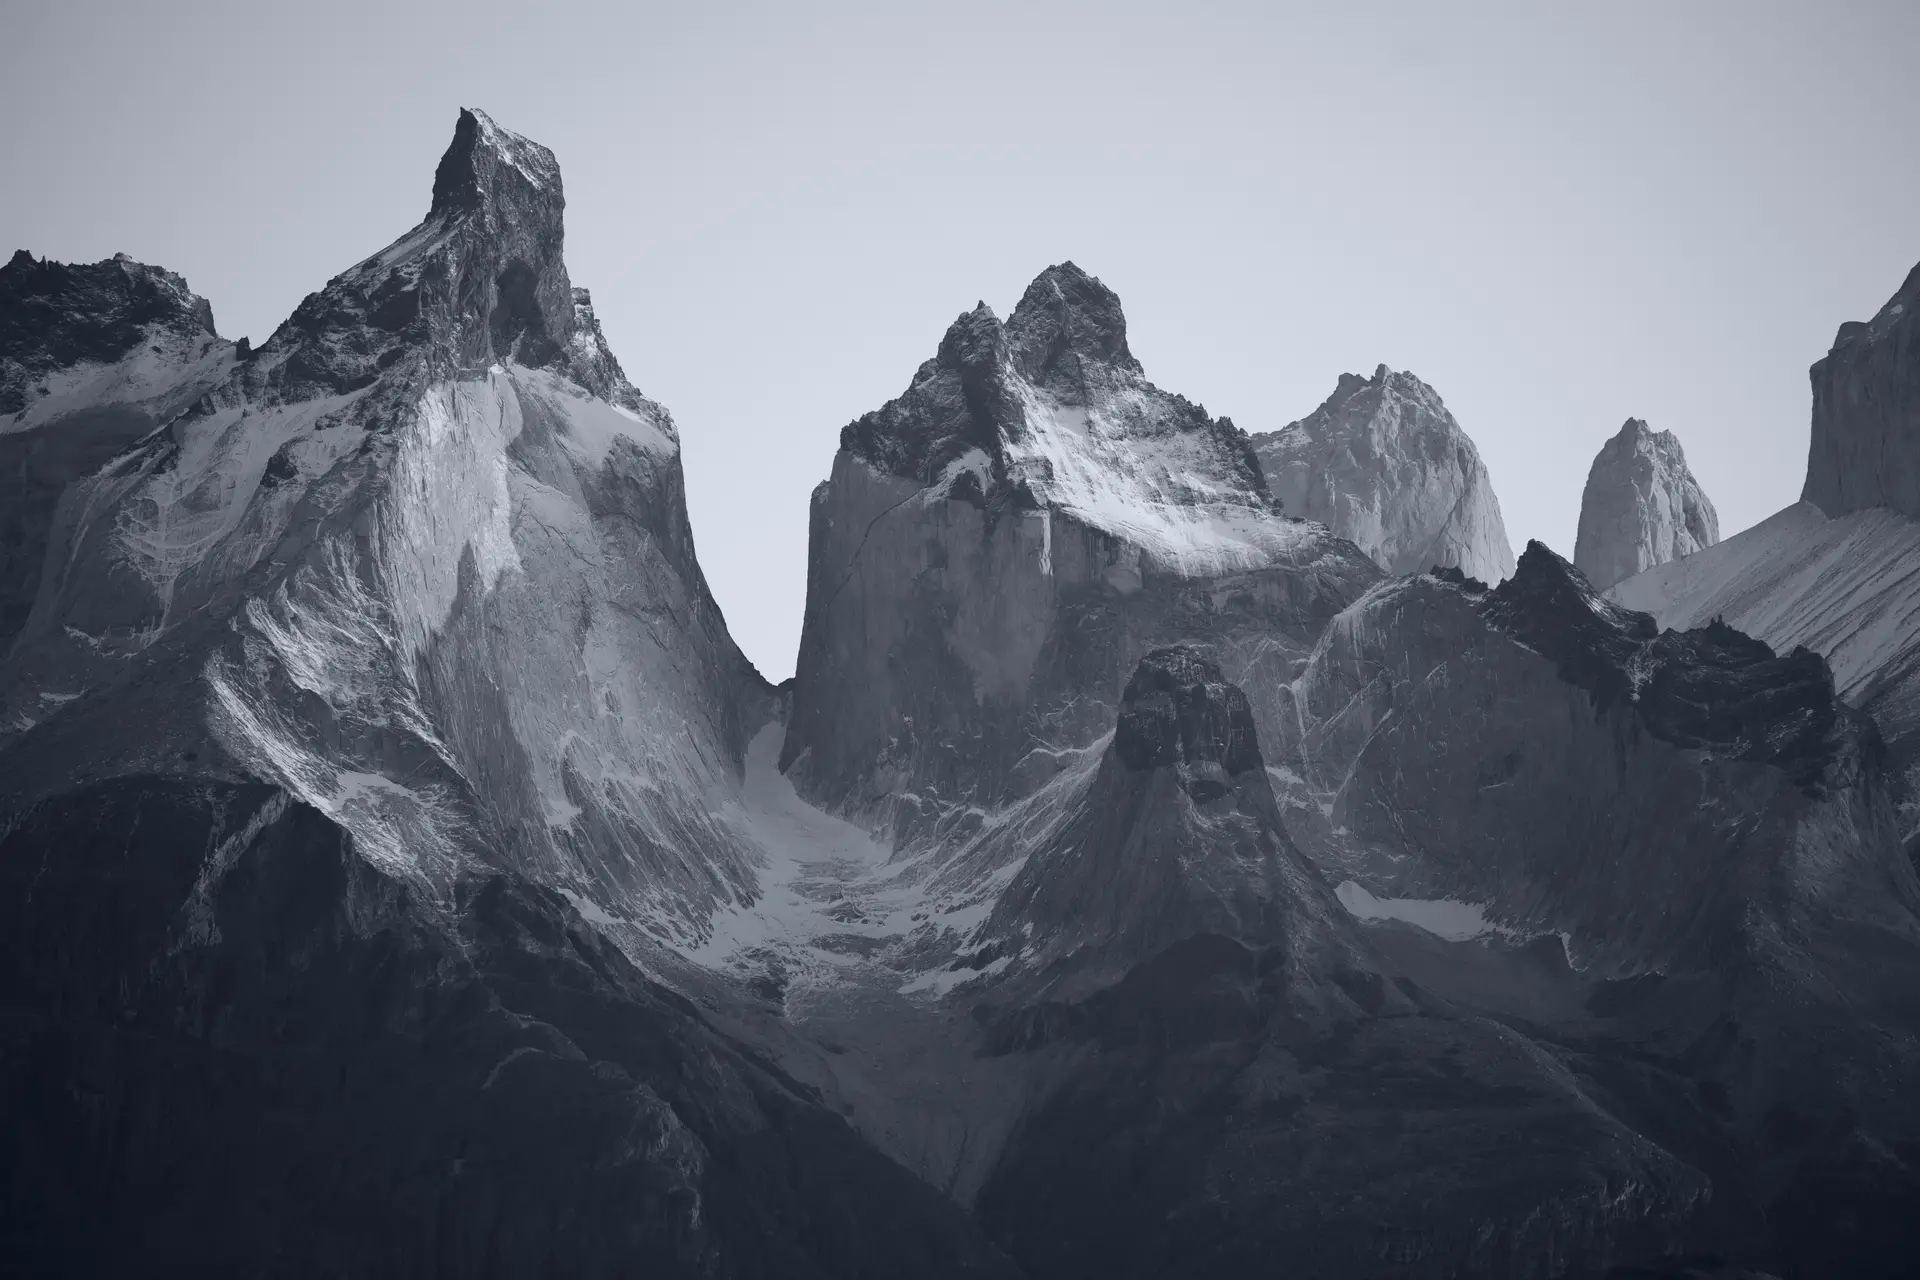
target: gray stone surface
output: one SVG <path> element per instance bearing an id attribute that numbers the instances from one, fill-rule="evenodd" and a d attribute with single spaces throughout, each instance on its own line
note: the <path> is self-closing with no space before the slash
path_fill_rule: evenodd
<path id="1" fill-rule="evenodd" d="M 1630 419 L 1597 453 L 1584 489 L 1573 560 L 1596 590 L 1604 590 L 1638 573 L 1715 545 L 1720 539 L 1717 512 L 1690 470 L 1677 437 L 1670 431 L 1655 432 L 1641 419 Z"/>
<path id="2" fill-rule="evenodd" d="M 1494 583 L 1512 572 L 1514 561 L 1490 476 L 1473 444 L 1434 390 L 1416 376 L 1379 366 L 1371 379 L 1343 373 L 1333 394 L 1313 414 L 1282 429 L 1253 439 L 1270 489 L 1287 513 L 1320 522 L 1355 542 L 1388 573 L 1417 573 L 1436 567 L 1459 568 L 1469 576 Z"/>
<path id="3" fill-rule="evenodd" d="M 1909 517 L 1920 517 L 1920 316 L 1920 269 L 1918 265 L 1871 321 L 1842 324 L 1829 354 L 1810 368 L 1813 402 L 1807 473 L 1802 496 L 1832 519 L 1872 507 L 1888 507 Z"/>

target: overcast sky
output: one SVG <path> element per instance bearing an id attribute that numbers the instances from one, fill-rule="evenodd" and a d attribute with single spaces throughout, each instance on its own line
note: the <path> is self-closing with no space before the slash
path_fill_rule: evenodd
<path id="1" fill-rule="evenodd" d="M 459 106 L 474 105 L 557 152 L 567 185 L 567 259 L 631 378 L 679 421 L 699 556 L 738 640 L 771 679 L 791 673 L 804 595 L 807 502 L 845 423 L 899 393 L 955 315 L 982 298 L 1004 316 L 1034 273 L 1070 257 L 1118 291 L 1148 376 L 1252 431 L 1274 430 L 1314 409 L 1344 371 L 1408 368 L 1436 387 L 1488 461 L 1516 551 L 1535 536 L 1568 555 L 1591 455 L 1631 415 L 1678 433 L 1729 534 L 1797 499 L 1807 454 L 1808 368 L 1842 323 L 1877 311 L 1920 255 L 1920 3 L 1311 4 L 758 4 L 101 3 L 0 0 L 0 249 L 89 262 L 122 251 L 181 272 L 212 304 L 222 333 L 262 340 L 306 293 L 418 222 Z"/>

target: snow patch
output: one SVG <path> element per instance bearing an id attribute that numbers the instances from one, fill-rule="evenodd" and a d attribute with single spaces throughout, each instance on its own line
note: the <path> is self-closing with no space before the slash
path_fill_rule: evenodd
<path id="1" fill-rule="evenodd" d="M 1378 898 L 1354 881 L 1347 880 L 1337 886 L 1336 895 L 1342 906 L 1355 918 L 1368 922 L 1395 920 L 1413 925 L 1448 941 L 1467 941 L 1503 931 L 1487 919 L 1483 906 L 1449 899 Z"/>

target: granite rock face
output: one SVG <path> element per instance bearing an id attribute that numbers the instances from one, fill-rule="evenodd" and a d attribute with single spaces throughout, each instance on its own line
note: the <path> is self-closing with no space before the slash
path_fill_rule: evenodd
<path id="1" fill-rule="evenodd" d="M 1842 323 L 1830 353 L 1811 367 L 1813 406 L 1807 473 L 1802 497 L 1832 519 L 1874 507 L 1886 507 L 1912 518 L 1920 518 L 1920 318 L 1920 269 L 1918 265 L 1871 321 Z"/>
<path id="2" fill-rule="evenodd" d="M 1456 568 L 1482 581 L 1495 582 L 1513 572 L 1513 558 L 1491 479 L 1473 444 L 1434 390 L 1415 376 L 1380 365 L 1371 379 L 1343 373 L 1333 394 L 1313 414 L 1279 431 L 1255 437 L 1254 443 L 1272 493 L 1288 513 L 1320 522 L 1356 543 L 1389 574 L 1418 573 L 1436 567 Z"/>
<path id="3" fill-rule="evenodd" d="M 999 806 L 1028 792 L 1113 726 L 1121 689 L 1144 652 L 1189 638 L 1202 638 L 1240 684 L 1277 684 L 1310 648 L 1324 622 L 1379 576 L 1351 544 L 1275 510 L 1247 437 L 1228 421 L 1147 382 L 1127 345 L 1119 299 L 1081 269 L 1066 263 L 1041 273 L 1004 324 L 983 305 L 957 319 L 903 396 L 845 428 L 831 478 L 814 492 L 807 604 L 783 765 L 805 796 L 914 840 L 953 816 Z"/>
<path id="4" fill-rule="evenodd" d="M 1629 419 L 1594 459 L 1583 495 L 1574 560 L 1593 588 L 1603 590 L 1652 567 L 1690 555 L 1720 541 L 1716 510 L 1687 466 L 1683 450 L 1672 432 L 1653 432 L 1642 419 Z"/>

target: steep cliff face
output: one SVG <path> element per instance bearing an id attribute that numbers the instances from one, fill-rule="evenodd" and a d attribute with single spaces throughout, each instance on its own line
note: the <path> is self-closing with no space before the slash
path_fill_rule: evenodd
<path id="1" fill-rule="evenodd" d="M 1513 558 L 1490 477 L 1473 444 L 1435 391 L 1416 376 L 1379 366 L 1371 379 L 1343 373 L 1333 394 L 1314 413 L 1280 431 L 1253 438 L 1272 493 L 1288 513 L 1320 522 L 1355 542 L 1389 574 L 1418 573 L 1437 567 L 1457 568 L 1486 582 L 1498 581 L 1513 572 Z"/>
<path id="2" fill-rule="evenodd" d="M 1629 419 L 1594 459 L 1583 494 L 1574 561 L 1593 587 L 1600 591 L 1647 569 L 1694 553 L 1719 542 L 1718 514 L 1687 466 L 1679 441 L 1671 432 L 1653 432 L 1642 419 Z"/>
<path id="3" fill-rule="evenodd" d="M 183 411 L 232 369 L 234 348 L 215 334 L 211 309 L 178 275 L 119 256 L 96 264 L 71 266 L 35 259 L 22 249 L 0 271 L 0 477 L 4 477 L 6 500 L 0 507 L 0 656 L 5 653 L 24 623 L 40 586 L 58 500 L 69 484 L 91 473 L 153 429 Z"/>
<path id="4" fill-rule="evenodd" d="M 20 366 L 54 391 L 27 407 L 29 434 L 59 432 L 124 391 L 96 371 L 132 326 L 187 342 L 159 374 L 158 425 L 59 492 L 38 597 L 0 670 L 0 981 L 7 1097 L 5 1266 L 102 1274 L 153 1266 L 299 1274 L 454 1272 L 799 1275 L 1006 1274 L 1006 1266 L 957 1210 L 884 1158 L 805 1088 L 655 979 L 710 936 L 715 913 L 756 901 L 763 856 L 736 802 L 749 738 L 774 712 L 774 697 L 730 641 L 692 555 L 674 424 L 628 384 L 563 263 L 560 171 L 546 149 L 463 112 L 421 225 L 312 295 L 258 351 L 229 353 L 206 333 L 205 308 L 179 301 L 156 322 L 97 279 Z M 66 418 L 41 415 L 69 388 Z"/>
<path id="5" fill-rule="evenodd" d="M 1037 277 L 1005 325 L 983 306 L 959 318 L 902 397 L 845 428 L 830 480 L 814 492 L 808 598 L 783 764 L 805 795 L 910 839 L 981 806 L 992 808 L 1029 791 L 1112 726 L 1122 686 L 1143 652 L 1191 636 L 1205 639 L 1237 681 L 1284 680 L 1326 620 L 1379 574 L 1349 543 L 1274 511 L 1247 438 L 1227 421 L 1148 383 L 1128 348 L 1118 298 L 1068 263 Z"/>
<path id="6" fill-rule="evenodd" d="M 1830 353 L 1811 367 L 1813 406 L 1807 473 L 1802 497 L 1832 519 L 1875 507 L 1888 507 L 1909 517 L 1920 517 L 1920 319 L 1920 267 L 1916 267 L 1871 321 L 1842 324 Z"/>

